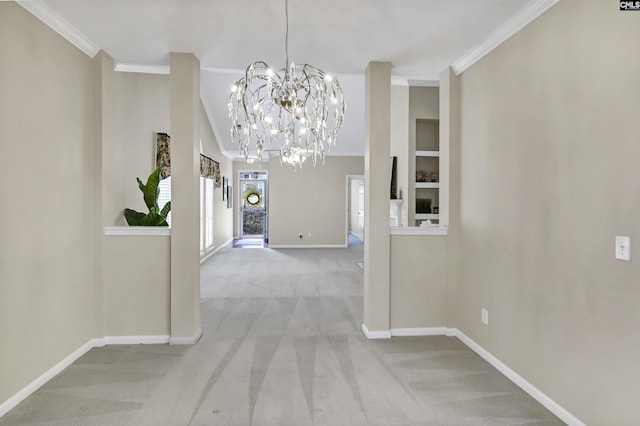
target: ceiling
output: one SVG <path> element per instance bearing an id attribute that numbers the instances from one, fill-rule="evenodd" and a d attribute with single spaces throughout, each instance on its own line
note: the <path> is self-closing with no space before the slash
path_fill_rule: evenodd
<path id="1" fill-rule="evenodd" d="M 296 63 L 308 63 L 337 76 L 342 84 L 347 105 L 345 124 L 331 155 L 364 155 L 364 72 L 369 61 L 388 61 L 392 63 L 392 75 L 396 80 L 413 85 L 436 85 L 439 73 L 489 37 L 496 29 L 533 4 L 534 0 L 289 0 L 289 58 Z M 227 105 L 229 90 L 233 82 L 241 77 L 245 67 L 255 60 L 263 60 L 278 70 L 284 66 L 285 25 L 284 0 L 33 0 L 46 5 L 95 45 L 111 55 L 116 63 L 166 67 L 169 63 L 169 52 L 193 52 L 201 61 L 201 91 L 203 103 L 222 149 L 229 156 L 237 155 L 237 150 L 231 141 L 228 129 Z"/>

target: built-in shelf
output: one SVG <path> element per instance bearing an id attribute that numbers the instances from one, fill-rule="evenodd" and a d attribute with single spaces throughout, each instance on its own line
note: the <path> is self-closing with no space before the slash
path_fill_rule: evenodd
<path id="1" fill-rule="evenodd" d="M 438 214 L 430 214 L 418 213 L 418 211 L 429 211 L 428 206 L 439 208 L 439 193 L 440 185 L 439 180 L 440 164 L 439 121 L 437 118 L 417 118 L 415 122 L 415 149 L 413 159 L 415 163 L 415 179 L 414 190 L 415 204 L 413 212 L 415 220 L 409 222 L 413 225 L 419 225 L 427 221 L 434 222 L 432 225 L 439 226 L 440 219 Z"/>
<path id="2" fill-rule="evenodd" d="M 415 219 L 418 220 L 427 220 L 429 219 L 434 220 L 438 220 L 439 218 L 439 214 L 428 214 L 418 213 L 416 214 L 415 215 Z"/>
<path id="3" fill-rule="evenodd" d="M 448 231 L 447 227 L 421 227 L 418 226 L 414 227 L 390 227 L 390 235 L 417 235 L 415 236 L 424 235 L 447 235 Z"/>
<path id="4" fill-rule="evenodd" d="M 439 188 L 439 182 L 417 182 L 415 183 L 415 187 L 416 189 L 423 188 Z"/>
<path id="5" fill-rule="evenodd" d="M 440 152 L 438 151 L 430 151 L 418 150 L 415 155 L 417 156 L 415 157 L 438 157 L 440 156 Z"/>

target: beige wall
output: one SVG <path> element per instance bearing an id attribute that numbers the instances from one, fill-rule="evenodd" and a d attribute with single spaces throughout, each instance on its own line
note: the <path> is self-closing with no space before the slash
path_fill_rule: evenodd
<path id="1" fill-rule="evenodd" d="M 350 179 L 349 184 L 349 193 L 350 203 L 349 212 L 350 216 L 349 221 L 349 231 L 356 235 L 361 239 L 363 238 L 363 229 L 360 229 L 360 217 L 359 212 L 364 210 L 364 205 L 360 206 L 360 189 L 364 184 L 364 179 Z"/>
<path id="2" fill-rule="evenodd" d="M 104 236 L 104 243 L 104 304 L 105 320 L 104 328 L 106 336 L 165 336 L 170 334 L 170 236 L 131 236 Z"/>
<path id="3" fill-rule="evenodd" d="M 406 328 L 419 328 L 442 327 L 446 326 L 447 256 L 447 236 L 391 235 L 390 282 L 390 325 L 391 329 Z"/>
<path id="4" fill-rule="evenodd" d="M 229 178 L 229 183 L 232 184 L 233 170 L 233 162 L 222 154 L 206 114 L 203 106 L 201 104 L 200 111 L 202 154 L 203 154 L 219 162 L 221 177 L 225 177 Z M 214 247 L 211 249 L 214 250 L 233 238 L 233 209 L 227 209 L 227 200 L 223 201 L 222 196 L 223 186 L 219 189 L 214 189 Z"/>
<path id="5" fill-rule="evenodd" d="M 401 226 L 408 226 L 408 203 L 406 202 L 410 187 L 413 188 L 413 185 L 410 186 L 409 159 L 413 159 L 413 153 L 410 154 L 409 147 L 409 92 L 410 88 L 407 86 L 391 86 L 391 123 L 390 156 L 397 156 L 397 197 L 404 200 L 401 209 Z"/>
<path id="6" fill-rule="evenodd" d="M 346 175 L 362 175 L 364 166 L 363 157 L 348 157 L 328 156 L 323 167 L 320 162 L 314 169 L 313 164 L 306 164 L 296 172 L 292 167 L 281 166 L 277 158 L 269 162 L 268 174 L 269 182 L 269 245 L 346 245 Z M 298 237 L 300 233 L 304 234 L 302 240 Z"/>
<path id="7" fill-rule="evenodd" d="M 95 335 L 93 274 L 94 268 L 93 250 L 94 236 L 93 226 L 92 131 L 92 61 L 14 2 L 0 2 L 0 159 L 0 199 L 0 339 L 2 347 L 0 351 L 0 402 L 4 401 L 84 344 Z"/>
<path id="8" fill-rule="evenodd" d="M 390 336 L 389 326 L 390 268 L 390 217 L 389 186 L 391 173 L 390 168 L 391 109 L 391 62 L 369 62 L 365 72 L 365 155 L 364 159 L 365 179 L 365 227 L 364 262 L 366 266 L 363 276 L 364 287 L 363 296 L 363 330 L 368 336 L 383 337 Z"/>
<path id="9" fill-rule="evenodd" d="M 563 0 L 461 75 L 460 184 L 451 191 L 459 191 L 460 202 L 459 235 L 452 250 L 459 250 L 458 276 L 452 323 L 588 425 L 637 425 L 640 413 L 637 397 L 640 380 L 640 259 L 636 256 L 631 263 L 614 260 L 614 236 L 632 235 L 632 253 L 640 253 L 640 196 L 638 170 L 640 151 L 638 116 L 640 109 L 640 58 L 636 45 L 640 37 L 640 14 L 618 11 L 617 2 Z M 489 327 L 480 324 L 481 307 L 489 309 Z"/>
<path id="10" fill-rule="evenodd" d="M 124 207 L 136 210 L 146 212 L 146 207 L 136 181 L 137 176 L 145 183 L 148 176 L 155 168 L 155 154 L 156 132 L 169 133 L 169 76 L 160 75 L 114 72 L 115 88 L 114 92 L 115 108 L 114 139 L 105 144 L 103 161 L 104 173 L 104 221 L 106 226 L 120 225 L 127 226 L 123 214 Z"/>

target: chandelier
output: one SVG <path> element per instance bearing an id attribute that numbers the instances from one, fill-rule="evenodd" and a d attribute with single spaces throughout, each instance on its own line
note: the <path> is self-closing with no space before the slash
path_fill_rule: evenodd
<path id="1" fill-rule="evenodd" d="M 285 67 L 277 73 L 265 61 L 257 61 L 247 66 L 244 77 L 233 84 L 228 105 L 231 122 L 231 135 L 247 161 L 261 160 L 264 152 L 279 152 L 281 163 L 300 167 L 307 157 L 312 157 L 314 166 L 319 158 L 324 162 L 325 155 L 336 142 L 336 136 L 344 121 L 345 104 L 341 87 L 338 79 L 308 64 L 297 65 L 289 62 L 288 41 L 288 0 L 285 0 L 286 31 L 285 36 Z"/>

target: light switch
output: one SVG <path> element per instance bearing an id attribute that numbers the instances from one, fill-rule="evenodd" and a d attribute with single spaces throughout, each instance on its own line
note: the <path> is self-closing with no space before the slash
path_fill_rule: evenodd
<path id="1" fill-rule="evenodd" d="M 617 236 L 615 241 L 616 245 L 615 251 L 616 255 L 616 259 L 627 261 L 631 261 L 631 256 L 630 249 L 631 251 L 630 240 L 630 236 Z"/>

